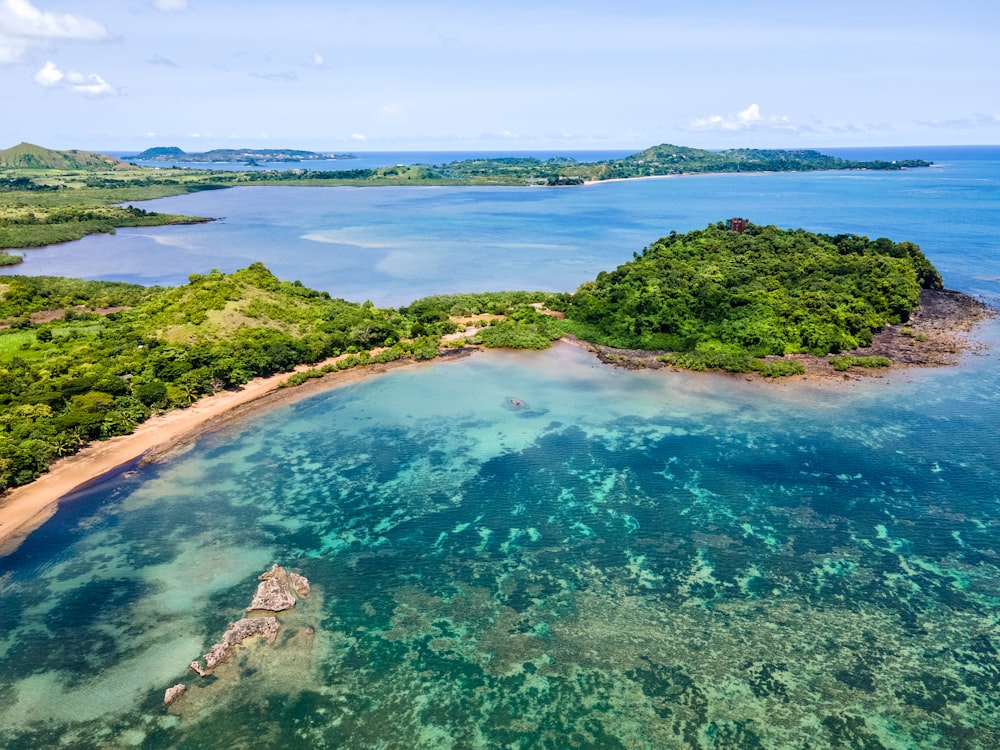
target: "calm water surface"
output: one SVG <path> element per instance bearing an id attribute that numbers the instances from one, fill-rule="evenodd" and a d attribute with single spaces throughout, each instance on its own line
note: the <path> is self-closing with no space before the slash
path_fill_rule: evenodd
<path id="1" fill-rule="evenodd" d="M 207 437 L 165 462 L 121 475 L 64 502 L 58 515 L 0 564 L 0 734 L 4 747 L 601 748 L 988 748 L 1000 746 L 1000 425 L 999 326 L 990 323 L 977 333 L 991 348 L 955 368 L 908 372 L 858 385 L 812 387 L 750 383 L 735 378 L 614 370 L 569 346 L 532 354 L 493 353 L 400 370 L 284 405 Z M 33 253 L 21 272 L 67 273 L 78 262 L 97 275 L 145 279 L 142 269 L 165 268 L 155 280 L 261 259 L 280 274 L 349 298 L 398 303 L 435 291 L 534 287 L 568 289 L 662 235 L 742 213 L 757 222 L 916 240 L 956 289 L 1000 299 L 1000 252 L 990 219 L 1000 212 L 1000 158 L 996 149 L 907 173 L 728 176 L 616 183 L 577 190 L 254 188 L 157 201 L 158 208 L 228 216 L 226 221 L 198 227 L 138 230 Z M 276 644 L 254 644 L 205 681 L 185 670 L 243 611 L 262 571 L 276 561 L 310 577 L 315 593 L 287 616 Z M 183 680 L 189 693 L 169 710 L 162 705 L 163 689 Z"/>
<path id="2" fill-rule="evenodd" d="M 919 243 L 955 289 L 1000 296 L 996 258 L 1000 254 L 995 222 L 1000 205 L 1000 147 L 922 152 L 929 159 L 941 160 L 937 167 L 896 173 L 845 173 L 716 175 L 617 182 L 568 189 L 408 187 L 348 188 L 246 187 L 144 202 L 147 209 L 221 218 L 215 222 L 194 226 L 119 229 L 115 235 L 99 235 L 63 245 L 26 251 L 27 262 L 1 272 L 76 276 L 175 285 L 214 268 L 229 272 L 261 260 L 278 275 L 350 300 L 397 306 L 429 294 L 510 289 L 573 290 L 581 283 L 632 258 L 632 254 L 672 230 L 683 232 L 735 216 L 747 216 L 755 222 L 832 233 L 851 232 Z M 862 158 L 903 158 L 912 154 L 863 150 Z"/>

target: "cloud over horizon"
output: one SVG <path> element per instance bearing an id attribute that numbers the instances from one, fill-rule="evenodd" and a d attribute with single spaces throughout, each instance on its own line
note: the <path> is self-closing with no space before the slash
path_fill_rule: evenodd
<path id="1" fill-rule="evenodd" d="M 968 117 L 942 120 L 916 120 L 916 124 L 926 127 L 937 129 L 963 129 L 976 128 L 1000 124 L 1000 113 L 989 115 L 980 113 Z"/>

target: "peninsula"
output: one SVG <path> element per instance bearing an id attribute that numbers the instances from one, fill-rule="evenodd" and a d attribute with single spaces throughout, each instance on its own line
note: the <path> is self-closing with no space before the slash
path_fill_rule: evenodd
<path id="1" fill-rule="evenodd" d="M 765 379 L 842 377 L 900 366 L 948 364 L 968 344 L 962 336 L 992 311 L 965 295 L 944 290 L 941 277 L 915 244 L 848 234 L 829 236 L 733 220 L 682 235 L 672 233 L 634 254 L 633 260 L 582 285 L 575 293 L 505 292 L 432 296 L 395 310 L 344 301 L 276 277 L 259 262 L 234 273 L 192 274 L 187 285 L 164 289 L 122 283 L 11 275 L 0 280 L 0 491 L 28 485 L 0 499 L 0 543 L 18 538 L 50 515 L 58 498 L 80 485 L 199 430 L 209 422 L 295 385 L 327 383 L 333 373 L 361 373 L 402 363 L 428 361 L 469 347 L 541 349 L 560 338 L 593 350 L 606 363 L 629 367 L 661 367 L 725 371 Z"/>

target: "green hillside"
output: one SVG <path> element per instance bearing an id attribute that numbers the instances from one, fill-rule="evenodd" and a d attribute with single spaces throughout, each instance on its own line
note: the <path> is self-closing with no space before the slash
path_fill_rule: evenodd
<path id="1" fill-rule="evenodd" d="M 660 144 L 625 158 L 607 162 L 602 178 L 623 178 L 645 176 L 657 176 L 686 173 L 721 172 L 800 171 L 869 169 L 873 170 L 892 170 L 928 166 L 929 162 L 922 160 L 911 160 L 891 162 L 882 160 L 863 162 L 831 156 L 814 150 L 792 149 L 731 149 L 718 152 L 666 144 Z"/>
<path id="2" fill-rule="evenodd" d="M 941 289 L 940 275 L 915 244 L 846 234 L 834 236 L 749 224 L 741 234 L 721 222 L 704 229 L 660 238 L 631 261 L 582 285 L 565 306 L 566 327 L 585 340 L 617 347 L 688 353 L 676 363 L 696 365 L 701 359 L 719 360 L 801 353 L 824 355 L 871 344 L 873 332 L 891 323 L 903 322 L 918 305 L 921 288 Z"/>
<path id="3" fill-rule="evenodd" d="M 50 149 L 23 142 L 0 152 L 0 168 L 15 169 L 83 170 L 90 171 L 133 169 L 136 168 L 116 158 L 95 152 L 78 150 L 60 151 Z"/>
<path id="4" fill-rule="evenodd" d="M 439 334 L 455 329 L 447 320 L 420 323 L 400 312 L 336 299 L 293 282 L 279 281 L 260 263 L 233 273 L 194 274 L 188 284 L 174 288 L 145 288 L 129 284 L 44 277 L 13 276 L 0 278 L 0 449 L 0 490 L 26 483 L 45 471 L 52 459 L 73 453 L 90 441 L 128 433 L 155 412 L 189 405 L 201 396 L 240 385 L 257 376 L 268 375 L 340 355 L 345 357 L 301 377 L 314 377 L 334 369 L 411 357 L 426 359 L 437 356 Z"/>

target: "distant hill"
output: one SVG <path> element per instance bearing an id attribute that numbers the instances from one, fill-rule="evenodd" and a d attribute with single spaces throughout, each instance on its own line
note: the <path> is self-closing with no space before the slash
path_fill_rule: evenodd
<path id="1" fill-rule="evenodd" d="M 660 144 L 628 157 L 608 162 L 603 178 L 623 178 L 685 173 L 720 172 L 798 171 L 840 170 L 851 169 L 892 170 L 929 166 L 930 162 L 923 160 L 888 161 L 880 160 L 863 162 L 831 156 L 814 150 L 798 149 L 755 149 L 743 148 L 715 151 L 665 144 Z"/>
<path id="2" fill-rule="evenodd" d="M 132 166 L 121 160 L 101 153 L 78 150 L 58 151 L 23 142 L 0 152 L 0 168 L 79 170 L 111 170 L 132 169 Z"/>
<path id="3" fill-rule="evenodd" d="M 895 170 L 929 166 L 930 162 L 918 159 L 899 161 L 855 161 L 827 155 L 814 150 L 792 149 L 731 149 L 723 151 L 713 151 L 669 144 L 661 144 L 623 158 L 596 162 L 582 163 L 568 157 L 555 157 L 543 161 L 528 157 L 477 158 L 428 167 L 425 174 L 413 174 L 413 178 L 458 180 L 482 183 L 513 184 L 519 180 L 533 184 L 567 186 L 593 181 L 687 174 L 776 171 L 861 170 Z"/>
<path id="4" fill-rule="evenodd" d="M 154 147 L 128 158 L 143 161 L 211 163 L 258 162 L 294 162 L 316 160 L 345 159 L 358 158 L 352 154 L 344 154 L 322 153 L 290 149 L 218 149 L 196 153 L 188 153 L 177 147 Z"/>

